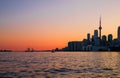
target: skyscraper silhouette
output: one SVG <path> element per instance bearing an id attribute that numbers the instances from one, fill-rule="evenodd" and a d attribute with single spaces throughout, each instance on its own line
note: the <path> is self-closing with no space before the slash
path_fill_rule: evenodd
<path id="1" fill-rule="evenodd" d="M 101 17 L 100 15 L 99 26 L 99 36 L 101 40 L 101 32 L 102 28 L 101 23 Z"/>
<path id="2" fill-rule="evenodd" d="M 108 42 L 112 42 L 113 38 L 112 34 L 109 34 L 108 37 Z"/>
<path id="3" fill-rule="evenodd" d="M 118 40 L 120 41 L 120 25 L 118 28 L 118 34 L 117 32 L 118 36 Z"/>
<path id="4" fill-rule="evenodd" d="M 87 39 L 83 39 L 83 41 L 72 41 L 71 43 L 71 40 L 68 44 L 67 50 L 64 51 L 120 51 L 120 26 L 118 27 L 117 32 L 117 39 L 113 39 L 113 35 L 111 34 L 107 35 L 109 36 L 103 35 L 102 34 L 102 28 L 101 21 L 101 17 L 100 15 L 99 24 L 99 29 L 94 30 L 94 32 L 92 36 L 93 37 L 90 37 L 90 33 L 87 34 Z"/>
<path id="5" fill-rule="evenodd" d="M 94 30 L 94 38 L 98 38 L 98 30 Z"/>
<path id="6" fill-rule="evenodd" d="M 87 40 L 91 41 L 90 40 L 90 33 L 88 33 L 87 36 Z"/>

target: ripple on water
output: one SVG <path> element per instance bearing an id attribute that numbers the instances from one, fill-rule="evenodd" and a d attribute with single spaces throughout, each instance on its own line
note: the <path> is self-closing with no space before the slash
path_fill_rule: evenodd
<path id="1" fill-rule="evenodd" d="M 36 72 L 41 72 L 41 70 L 33 70 Z"/>
<path id="2" fill-rule="evenodd" d="M 84 68 L 83 70 L 84 72 L 88 72 L 99 73 L 103 73 L 103 71 L 99 69 L 95 68 Z"/>
<path id="3" fill-rule="evenodd" d="M 3 73 L 0 73 L 0 77 L 7 77 L 5 78 L 10 77 L 14 77 L 18 75 L 18 73 L 16 72 L 7 72 Z"/>
<path id="4" fill-rule="evenodd" d="M 30 78 L 34 77 L 41 78 L 89 78 L 110 78 L 111 77 L 116 78 L 120 78 L 120 61 L 119 63 L 120 53 L 115 53 L 111 54 L 111 53 L 92 53 L 71 53 L 67 52 L 69 53 L 51 53 L 53 54 L 49 53 L 9 53 L 9 58 L 8 55 L 4 54 L 4 57 L 1 52 L 0 55 L 0 57 L 3 59 L 0 59 L 0 77 L 11 77 L 24 78 L 22 77 Z M 112 59 L 108 58 L 111 57 Z M 107 59 L 107 63 L 106 61 Z"/>
<path id="5" fill-rule="evenodd" d="M 56 73 L 63 72 L 68 72 L 72 71 L 72 69 L 62 68 L 57 69 L 53 68 L 51 69 L 45 70 L 44 72 Z"/>
<path id="6" fill-rule="evenodd" d="M 112 71 L 114 69 L 112 68 L 103 68 L 102 70 L 108 71 Z"/>

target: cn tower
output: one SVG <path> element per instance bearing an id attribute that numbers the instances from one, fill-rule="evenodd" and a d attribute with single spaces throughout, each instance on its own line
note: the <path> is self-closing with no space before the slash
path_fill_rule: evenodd
<path id="1" fill-rule="evenodd" d="M 101 17 L 100 15 L 99 26 L 99 36 L 101 40 L 101 32 L 102 28 L 101 23 Z"/>

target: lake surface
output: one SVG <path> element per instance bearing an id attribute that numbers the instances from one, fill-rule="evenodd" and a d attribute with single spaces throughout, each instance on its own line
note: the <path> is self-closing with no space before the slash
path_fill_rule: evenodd
<path id="1" fill-rule="evenodd" d="M 24 78 L 120 78 L 120 53 L 118 52 L 58 52 L 54 53 L 48 52 L 11 52 L 1 52 L 0 55 L 0 77 Z"/>

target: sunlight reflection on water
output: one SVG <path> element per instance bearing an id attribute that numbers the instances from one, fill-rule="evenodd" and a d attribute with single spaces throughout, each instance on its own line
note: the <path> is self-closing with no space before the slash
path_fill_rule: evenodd
<path id="1" fill-rule="evenodd" d="M 12 52 L 13 53 L 5 52 L 6 53 L 1 52 L 0 55 L 0 77 L 10 77 L 17 78 L 15 77 L 22 78 L 91 78 L 93 77 L 98 78 L 119 77 L 120 77 L 120 53 L 118 52 L 109 52 L 111 53 L 103 52 L 65 52 L 58 52 L 54 53 L 46 52 L 25 52 L 18 53 Z"/>

